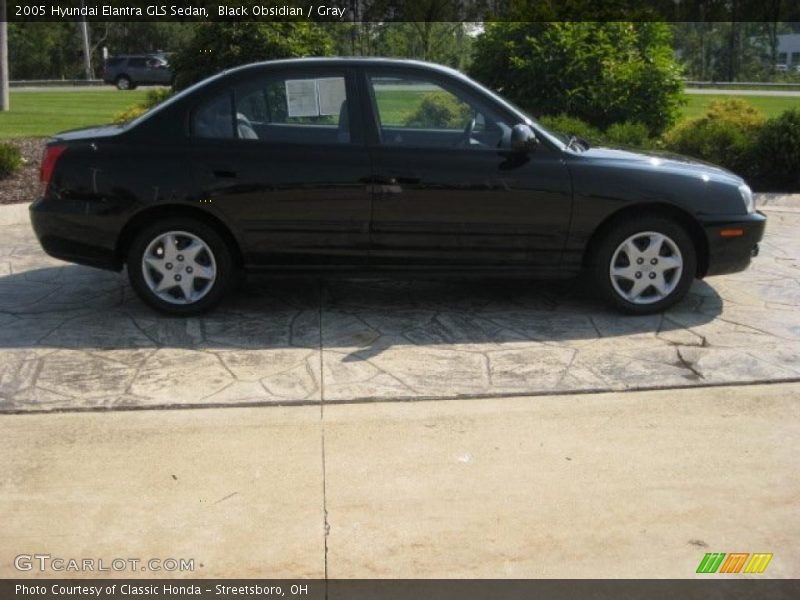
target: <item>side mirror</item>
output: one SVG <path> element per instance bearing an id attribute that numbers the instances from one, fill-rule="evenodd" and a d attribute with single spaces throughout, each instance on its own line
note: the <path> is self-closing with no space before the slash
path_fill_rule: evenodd
<path id="1" fill-rule="evenodd" d="M 516 152 L 520 152 L 527 153 L 533 150 L 540 143 L 534 132 L 527 124 L 517 124 L 512 128 L 511 137 L 511 149 Z"/>

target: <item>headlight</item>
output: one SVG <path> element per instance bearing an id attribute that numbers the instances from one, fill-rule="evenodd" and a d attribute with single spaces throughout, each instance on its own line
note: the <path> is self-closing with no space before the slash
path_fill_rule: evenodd
<path id="1" fill-rule="evenodd" d="M 744 204 L 747 215 L 753 213 L 755 209 L 755 203 L 752 191 L 748 185 L 743 184 L 739 186 L 739 188 Z"/>

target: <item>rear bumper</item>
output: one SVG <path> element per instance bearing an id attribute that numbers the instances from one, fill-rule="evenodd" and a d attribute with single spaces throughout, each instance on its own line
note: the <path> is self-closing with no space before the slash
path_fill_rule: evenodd
<path id="1" fill-rule="evenodd" d="M 61 200 L 55 201 L 40 199 L 32 203 L 29 209 L 32 227 L 44 251 L 51 256 L 66 261 L 111 270 L 120 270 L 123 264 L 116 255 L 115 248 L 116 236 L 108 228 L 108 219 L 100 215 L 92 215 L 90 208 L 93 203 Z"/>
<path id="2" fill-rule="evenodd" d="M 717 221 L 705 224 L 704 229 L 708 246 L 708 265 L 704 275 L 708 276 L 738 272 L 746 269 L 755 255 L 759 253 L 759 243 L 763 238 L 766 225 L 766 216 L 759 211 L 743 217 L 728 221 Z"/>

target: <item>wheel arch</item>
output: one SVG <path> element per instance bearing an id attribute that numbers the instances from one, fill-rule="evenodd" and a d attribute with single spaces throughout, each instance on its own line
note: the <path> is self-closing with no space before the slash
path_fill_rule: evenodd
<path id="1" fill-rule="evenodd" d="M 611 228 L 624 219 L 632 217 L 651 216 L 661 216 L 669 218 L 683 226 L 693 242 L 697 257 L 697 270 L 696 277 L 701 278 L 705 275 L 708 269 L 709 251 L 707 238 L 702 228 L 694 217 L 687 211 L 673 204 L 661 203 L 639 203 L 623 207 L 606 217 L 594 230 L 584 251 L 582 263 L 586 267 L 596 247 Z"/>
<path id="2" fill-rule="evenodd" d="M 118 237 L 115 249 L 115 255 L 120 264 L 124 264 L 131 244 L 137 233 L 145 226 L 150 224 L 155 220 L 174 217 L 181 217 L 194 218 L 211 226 L 220 234 L 231 249 L 236 265 L 241 268 L 244 264 L 244 255 L 241 244 L 231 229 L 220 217 L 196 207 L 175 204 L 173 205 L 159 205 L 146 208 L 138 212 L 125 224 Z"/>

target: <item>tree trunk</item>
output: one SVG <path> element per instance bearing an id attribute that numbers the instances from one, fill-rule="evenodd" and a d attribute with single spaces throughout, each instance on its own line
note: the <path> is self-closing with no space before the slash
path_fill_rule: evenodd
<path id="1" fill-rule="evenodd" d="M 10 110 L 9 80 L 10 75 L 8 59 L 8 24 L 6 20 L 6 0 L 0 0 L 0 111 L 6 111 Z"/>

